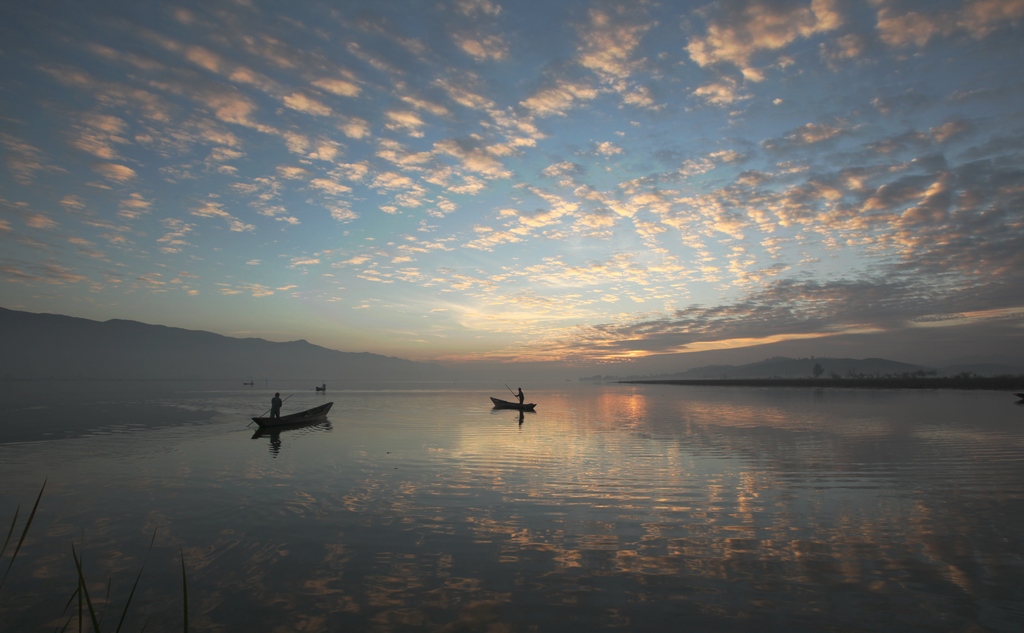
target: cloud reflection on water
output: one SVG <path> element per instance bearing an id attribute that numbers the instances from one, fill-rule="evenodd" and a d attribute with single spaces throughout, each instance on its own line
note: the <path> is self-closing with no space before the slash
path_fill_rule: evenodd
<path id="1" fill-rule="evenodd" d="M 613 387 L 543 394 L 541 411 L 520 428 L 516 416 L 496 416 L 474 407 L 476 394 L 451 394 L 442 412 L 433 394 L 387 395 L 389 409 L 371 413 L 376 394 L 351 395 L 332 416 L 333 431 L 289 434 L 278 457 L 272 460 L 263 441 L 241 443 L 237 431 L 176 438 L 176 449 L 149 460 L 126 457 L 122 475 L 106 463 L 84 464 L 79 485 L 67 484 L 52 502 L 70 513 L 52 522 L 47 534 L 62 536 L 86 522 L 93 558 L 119 574 L 136 568 L 137 559 L 117 552 L 115 544 L 141 542 L 154 525 L 160 525 L 157 548 L 167 554 L 183 544 L 194 598 L 196 631 L 272 624 L 285 630 L 349 627 L 388 631 L 413 627 L 512 630 L 617 626 L 638 630 L 677 620 L 698 628 L 760 628 L 784 625 L 794 630 L 841 626 L 879 631 L 978 626 L 1012 631 L 1024 568 L 1012 553 L 1022 551 L 1024 439 L 1016 426 L 1008 426 L 991 394 L 914 394 L 641 388 Z M 94 509 L 76 507 L 77 486 L 114 481 L 121 499 L 96 496 Z M 42 550 L 33 568 L 49 577 L 66 561 Z M 149 475 L 131 477 L 146 462 Z"/>

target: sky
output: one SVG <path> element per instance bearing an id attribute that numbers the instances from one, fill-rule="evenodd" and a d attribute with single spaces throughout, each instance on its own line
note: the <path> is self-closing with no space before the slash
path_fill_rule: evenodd
<path id="1" fill-rule="evenodd" d="M 364 351 L 444 364 L 683 369 L 721 358 L 748 362 L 779 354 L 869 357 L 928 363 L 970 355 L 1024 356 L 1024 72 L 1024 0 L 720 0 L 709 2 L 456 1 L 282 2 L 251 0 L 192 2 L 0 2 L 0 307 L 105 320 L 117 318 L 280 341 L 302 339 L 341 351 Z"/>

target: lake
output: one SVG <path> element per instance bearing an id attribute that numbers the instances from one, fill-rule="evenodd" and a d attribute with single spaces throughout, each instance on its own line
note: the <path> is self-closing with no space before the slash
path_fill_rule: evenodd
<path id="1" fill-rule="evenodd" d="M 184 560 L 190 631 L 595 631 L 1024 631 L 1024 409 L 1010 393 L 992 392 L 751 388 L 605 384 L 521 385 L 537 413 L 492 410 L 488 396 L 513 398 L 502 385 L 422 383 L 332 386 L 324 395 L 305 382 L 269 384 L 287 396 L 284 414 L 334 401 L 328 423 L 275 433 L 256 433 L 249 419 L 269 409 L 272 390 L 212 382 L 0 383 L 7 414 L 0 424 L 0 529 L 6 534 L 18 503 L 22 510 L 1 573 L 41 486 L 47 482 L 34 523 L 0 592 L 0 622 L 4 631 L 32 631 L 77 630 L 77 604 L 65 608 L 78 583 L 71 545 L 82 557 L 88 592 L 112 631 L 142 568 L 123 630 L 181 631 Z"/>

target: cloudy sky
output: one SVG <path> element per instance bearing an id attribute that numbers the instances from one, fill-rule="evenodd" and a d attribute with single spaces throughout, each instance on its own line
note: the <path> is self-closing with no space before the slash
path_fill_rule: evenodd
<path id="1" fill-rule="evenodd" d="M 307 2 L 248 0 L 197 2 L 8 2 L 0 12 L 0 307 L 100 319 L 119 318 L 275 340 L 305 339 L 328 347 L 436 361 L 669 362 L 684 368 L 704 350 L 740 350 L 756 361 L 779 349 L 924 362 L 970 353 L 1024 353 L 1024 0 L 720 0 L 711 2 L 434 0 Z"/>

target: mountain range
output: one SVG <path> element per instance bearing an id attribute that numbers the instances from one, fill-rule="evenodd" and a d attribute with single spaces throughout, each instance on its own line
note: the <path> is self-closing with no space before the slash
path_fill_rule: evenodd
<path id="1" fill-rule="evenodd" d="M 445 378 L 446 370 L 440 366 L 369 353 L 342 352 L 315 345 L 305 341 L 273 342 L 257 338 L 235 338 L 204 331 L 190 330 L 116 319 L 103 322 L 54 314 L 40 314 L 0 308 L 0 348 L 4 361 L 0 368 L 0 379 L 101 379 L 108 380 L 145 379 L 308 379 L 317 382 L 324 380 L 432 380 Z"/>
<path id="2" fill-rule="evenodd" d="M 442 380 L 467 377 L 464 370 L 364 352 L 341 352 L 304 341 L 274 342 L 256 338 L 235 338 L 207 332 L 116 319 L 100 321 L 62 315 L 33 313 L 0 308 L 0 348 L 4 362 L 0 367 L 0 380 L 55 380 L 80 379 L 125 380 L 229 379 L 234 380 L 290 379 L 319 381 Z M 1024 375 L 1024 362 L 1014 358 L 963 358 L 937 368 L 877 358 L 801 358 L 775 357 L 744 365 L 708 365 L 674 373 L 637 376 L 595 375 L 580 380 L 645 379 L 798 378 L 814 376 L 816 364 L 822 377 L 889 376 L 919 373 L 948 377 L 966 373 L 983 376 Z M 478 368 L 469 374 L 475 378 L 482 376 Z"/>
<path id="3" fill-rule="evenodd" d="M 1004 362 L 993 362 L 980 359 L 968 359 L 940 367 L 931 367 L 877 358 L 856 359 L 850 358 L 804 358 L 774 357 L 765 360 L 743 365 L 708 365 L 670 374 L 644 377 L 652 378 L 690 380 L 711 379 L 790 378 L 806 378 L 815 376 L 816 370 L 821 377 L 873 377 L 898 376 L 910 374 L 944 376 L 955 376 L 965 373 L 983 376 L 1024 375 L 1024 365 L 1008 360 Z M 584 380 L 611 380 L 621 378 L 617 376 L 592 376 Z M 635 379 L 640 377 L 630 376 L 625 378 Z"/>

